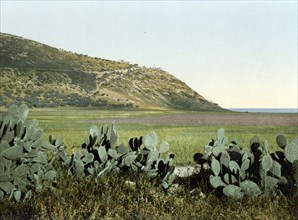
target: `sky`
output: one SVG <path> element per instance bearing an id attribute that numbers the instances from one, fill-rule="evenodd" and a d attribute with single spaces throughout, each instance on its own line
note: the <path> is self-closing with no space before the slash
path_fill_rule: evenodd
<path id="1" fill-rule="evenodd" d="M 187 84 L 205 98 L 216 103 L 225 108 L 298 108 L 297 61 L 297 1 L 246 1 L 242 0 L 226 1 L 25 1 L 1 0 L 1 12 L 0 31 L 24 37 L 59 48 L 96 57 L 118 61 L 123 59 L 131 63 L 149 67 L 159 67 L 175 76 Z"/>

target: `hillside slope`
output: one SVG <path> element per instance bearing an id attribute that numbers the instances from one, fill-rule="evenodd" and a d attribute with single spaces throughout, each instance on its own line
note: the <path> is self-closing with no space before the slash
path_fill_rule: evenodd
<path id="1" fill-rule="evenodd" d="M 222 110 L 218 105 L 209 102 L 203 97 L 172 75 L 162 70 L 158 69 L 139 67 L 128 63 L 112 61 L 103 59 L 90 57 L 86 55 L 78 54 L 55 48 L 30 40 L 20 37 L 8 34 L 0 33 L 0 49 L 1 53 L 0 60 L 0 105 L 7 105 L 12 102 L 21 103 L 25 103 L 30 106 L 41 107 L 53 107 L 66 105 L 75 106 L 90 106 L 160 108 L 167 108 L 197 110 L 209 110 L 218 111 Z"/>

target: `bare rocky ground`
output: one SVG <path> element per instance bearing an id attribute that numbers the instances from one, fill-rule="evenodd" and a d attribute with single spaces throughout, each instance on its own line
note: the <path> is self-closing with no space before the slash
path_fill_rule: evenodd
<path id="1" fill-rule="evenodd" d="M 198 165 L 196 166 L 192 166 L 189 165 L 185 166 L 175 166 L 175 171 L 173 172 L 177 175 L 175 176 L 184 177 L 188 177 L 192 175 L 194 173 L 199 173 L 201 169 L 202 168 Z"/>
<path id="2" fill-rule="evenodd" d="M 289 114 L 265 113 L 213 113 L 215 112 L 209 113 L 203 112 L 205 113 L 190 113 L 188 114 L 184 113 L 172 114 L 157 116 L 148 116 L 131 118 L 118 118 L 98 120 L 91 122 L 102 123 L 110 123 L 114 121 L 117 124 L 125 123 L 130 124 L 144 124 L 175 125 L 218 125 L 222 126 L 226 125 L 265 126 L 281 126 L 298 127 L 298 114 L 293 113 Z"/>

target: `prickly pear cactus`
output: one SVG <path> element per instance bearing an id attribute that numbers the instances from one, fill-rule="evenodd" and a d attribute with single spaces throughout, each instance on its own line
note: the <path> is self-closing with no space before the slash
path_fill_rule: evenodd
<path id="1" fill-rule="evenodd" d="M 29 111 L 28 107 L 24 105 L 19 106 L 11 105 L 6 113 L 1 116 L 0 123 L 0 199 L 7 196 L 16 200 L 31 199 L 33 192 L 45 189 L 54 190 L 53 184 L 57 178 L 57 173 L 52 164 L 54 156 L 55 147 L 49 143 L 43 141 L 43 131 L 38 126 L 37 120 L 27 120 L 27 116 Z"/>
<path id="2" fill-rule="evenodd" d="M 274 153 L 276 154 L 271 154 L 275 162 L 280 165 L 280 171 L 278 167 L 277 169 L 278 173 L 277 174 L 281 176 L 278 183 L 280 191 L 285 195 L 288 196 L 298 197 L 298 138 L 293 139 L 290 143 L 284 135 L 278 135 L 276 141 L 279 147 L 281 147 L 282 151 L 278 151 Z"/>
<path id="3" fill-rule="evenodd" d="M 268 175 L 268 171 L 270 171 L 273 165 L 273 161 L 274 162 L 272 158 L 269 154 L 267 154 L 262 158 L 261 162 L 260 171 L 260 175 L 262 179 L 262 182 L 261 182 L 264 189 L 264 191 L 267 195 L 270 192 L 275 191 L 276 186 L 277 188 L 278 179 Z M 268 150 L 269 149 L 266 149 L 266 153 Z"/>
<path id="4" fill-rule="evenodd" d="M 208 177 L 208 171 L 205 169 L 201 169 L 201 172 L 205 172 L 205 174 L 200 174 L 204 179 L 199 180 L 202 182 L 208 180 L 213 190 L 211 190 L 221 195 L 223 194 L 227 196 L 239 199 L 243 198 L 244 195 L 257 195 L 261 189 L 258 188 L 250 182 L 246 182 L 251 178 L 250 167 L 254 162 L 254 156 L 252 152 L 247 148 L 243 148 L 239 147 L 237 142 L 233 141 L 229 144 L 222 128 L 217 131 L 217 140 L 212 140 L 205 148 L 205 155 L 198 153 L 194 155 L 194 158 L 197 163 L 202 166 L 206 163 L 212 172 L 209 172 L 209 178 L 206 178 L 206 173 Z M 255 148 L 259 147 L 255 143 Z M 257 140 L 253 140 L 254 144 Z"/>
<path id="5" fill-rule="evenodd" d="M 285 153 L 284 151 L 286 159 L 291 163 L 294 163 L 295 160 L 298 160 L 298 138 L 294 139 L 291 143 L 288 143 L 285 147 Z"/>
<path id="6" fill-rule="evenodd" d="M 278 151 L 274 153 L 269 153 L 269 145 L 266 140 L 262 146 L 259 138 L 255 135 L 250 142 L 250 148 L 240 147 L 236 141 L 232 141 L 229 145 L 223 129 L 217 130 L 217 140 L 212 140 L 205 147 L 205 154 L 197 153 L 194 155 L 194 159 L 201 167 L 201 171 L 197 175 L 197 181 L 204 186 L 209 186 L 206 191 L 221 196 L 223 195 L 237 199 L 241 199 L 245 196 L 256 196 L 262 193 L 269 193 L 275 196 L 278 190 L 285 196 L 298 196 L 298 138 L 294 139 L 292 142 L 288 142 L 285 136 L 281 135 L 277 136 L 276 141 L 283 151 Z M 206 187 L 201 188 L 206 190 Z"/>
<path id="7" fill-rule="evenodd" d="M 168 153 L 166 159 L 162 159 L 161 155 L 166 153 L 169 149 L 169 145 L 163 141 L 158 147 L 158 138 L 155 133 L 151 133 L 151 134 L 143 136 L 139 138 L 131 138 L 129 142 L 129 148 L 125 148 L 124 146 L 120 146 L 116 149 L 119 153 L 121 152 L 125 153 L 120 156 L 119 165 L 120 169 L 123 170 L 131 169 L 135 171 L 139 171 L 144 172 L 150 177 L 155 178 L 156 182 L 162 185 L 166 189 L 171 185 L 175 178 L 174 170 L 175 168 L 173 164 L 174 154 Z"/>
<path id="8" fill-rule="evenodd" d="M 283 135 L 281 134 L 277 136 L 276 141 L 279 147 L 283 149 L 286 147 L 287 143 L 288 142 L 286 137 Z"/>
<path id="9" fill-rule="evenodd" d="M 294 181 L 292 182 L 294 182 L 294 186 L 297 186 L 295 187 L 294 188 L 293 196 L 295 197 L 298 197 L 298 160 L 295 160 L 292 166 L 292 176 Z"/>
<path id="10" fill-rule="evenodd" d="M 86 142 L 82 144 L 82 149 L 78 152 L 73 153 L 70 158 L 65 158 L 63 163 L 68 169 L 68 175 L 71 176 L 83 177 L 86 176 L 91 175 L 98 178 L 105 175 L 110 172 L 119 170 L 119 168 L 117 167 L 119 155 L 115 149 L 117 141 L 117 133 L 113 124 L 110 129 L 108 126 L 104 126 L 99 129 L 96 125 L 91 125 L 89 132 L 89 136 L 86 140 Z"/>
<path id="11" fill-rule="evenodd" d="M 61 141 L 56 141 L 51 136 L 51 143 L 55 145 L 58 149 L 57 156 L 63 163 L 62 164 L 67 167 L 69 176 L 73 176 L 82 177 L 91 175 L 98 178 L 105 175 L 110 172 L 123 172 L 131 170 L 138 172 L 145 172 L 148 176 L 153 178 L 166 189 L 171 185 L 175 178 L 173 160 L 175 154 L 168 154 L 167 159 L 162 159 L 161 155 L 165 153 L 169 150 L 169 145 L 166 143 L 161 143 L 158 147 L 158 140 L 157 135 L 153 133 L 139 138 L 130 138 L 128 147 L 122 144 L 117 147 L 117 134 L 114 124 L 110 127 L 106 126 L 99 128 L 93 124 L 89 131 L 89 136 L 79 152 L 74 152 L 69 158 L 65 153 L 63 146 L 60 146 Z"/>

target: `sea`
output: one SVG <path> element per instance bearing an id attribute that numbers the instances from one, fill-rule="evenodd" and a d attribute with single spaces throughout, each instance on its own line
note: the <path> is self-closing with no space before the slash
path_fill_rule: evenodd
<path id="1" fill-rule="evenodd" d="M 237 112 L 241 112 L 256 113 L 298 113 L 298 108 L 229 108 L 227 109 L 233 111 Z"/>

